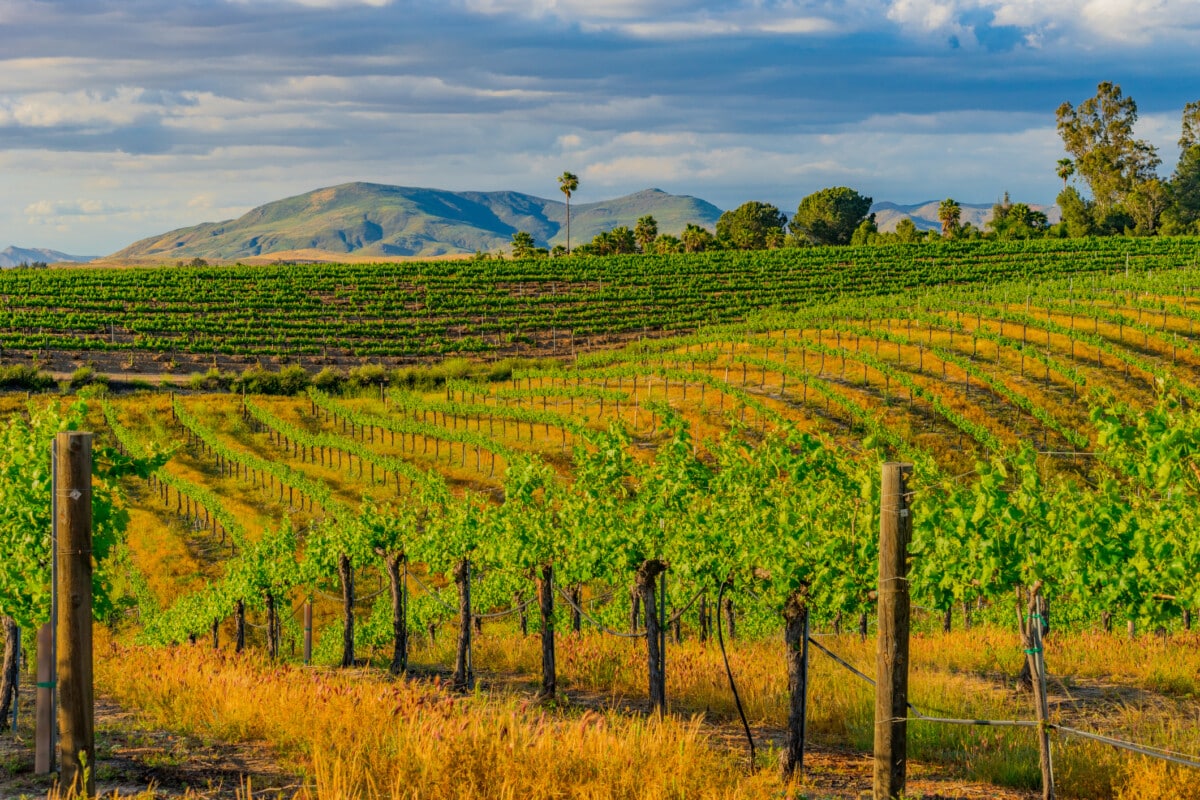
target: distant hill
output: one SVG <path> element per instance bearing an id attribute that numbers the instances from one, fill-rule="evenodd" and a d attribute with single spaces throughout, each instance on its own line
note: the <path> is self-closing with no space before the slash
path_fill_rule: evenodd
<path id="1" fill-rule="evenodd" d="M 919 230 L 941 230 L 941 224 L 938 218 L 938 208 L 941 201 L 930 201 L 922 203 L 905 205 L 888 202 L 881 202 L 873 205 L 871 211 L 876 214 L 876 224 L 879 230 L 889 232 L 895 230 L 896 226 L 902 219 L 911 218 Z M 991 220 L 993 204 L 979 204 L 959 203 L 962 210 L 961 222 L 970 224 L 982 230 L 987 222 Z M 1057 223 L 1061 217 L 1057 206 L 1030 204 L 1031 208 L 1046 213 L 1051 223 Z"/>
<path id="2" fill-rule="evenodd" d="M 44 262 L 48 264 L 63 262 L 76 262 L 81 263 L 95 260 L 95 256 L 76 256 L 45 248 L 22 248 L 14 246 L 10 246 L 0 251 L 0 268 L 9 268 L 18 266 L 23 263 L 30 264 L 37 262 Z"/>
<path id="3" fill-rule="evenodd" d="M 348 183 L 265 204 L 234 220 L 197 225 L 139 241 L 105 259 L 114 261 L 189 260 L 196 258 L 225 261 L 300 251 L 313 259 L 352 255 L 356 257 L 435 257 L 496 250 L 510 246 L 512 234 L 519 230 L 529 231 L 541 247 L 566 243 L 566 207 L 563 202 L 515 192 L 459 192 L 366 183 Z M 713 229 L 721 210 L 699 198 L 672 195 L 657 189 L 650 189 L 608 201 L 571 205 L 571 245 L 587 242 L 598 233 L 620 225 L 633 226 L 641 215 L 653 214 L 662 233 L 680 233 L 689 221 Z"/>

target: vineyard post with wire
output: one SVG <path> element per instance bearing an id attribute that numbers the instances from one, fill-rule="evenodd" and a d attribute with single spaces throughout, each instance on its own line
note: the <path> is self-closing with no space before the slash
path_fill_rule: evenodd
<path id="1" fill-rule="evenodd" d="M 57 591 L 58 595 L 57 654 L 59 706 L 58 723 L 61 736 L 62 785 L 90 796 L 94 794 L 94 768 L 95 760 L 92 631 L 92 433 L 70 431 L 59 433 L 56 440 L 57 453 L 54 480 L 58 562 Z"/>
<path id="2" fill-rule="evenodd" d="M 912 520 L 908 505 L 908 479 L 913 469 L 912 464 L 884 463 L 881 476 L 878 598 L 878 627 L 876 651 L 876 689 L 874 741 L 874 800 L 893 800 L 902 796 L 905 790 L 907 759 L 907 706 L 910 614 L 908 580 L 908 548 L 912 532 Z"/>

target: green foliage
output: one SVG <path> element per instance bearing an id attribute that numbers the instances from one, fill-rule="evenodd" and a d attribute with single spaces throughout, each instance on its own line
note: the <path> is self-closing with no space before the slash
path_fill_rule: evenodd
<path id="1" fill-rule="evenodd" d="M 849 245 L 853 233 L 867 216 L 873 199 L 862 196 L 856 191 L 847 187 L 834 187 L 821 190 L 804 198 L 801 202 L 789 225 L 796 243 L 819 245 Z"/>
<path id="2" fill-rule="evenodd" d="M 759 250 L 783 246 L 786 217 L 773 205 L 755 201 L 750 201 L 733 210 L 724 212 L 717 222 L 716 231 L 717 238 L 730 248 L 744 250 Z"/>
<path id="3" fill-rule="evenodd" d="M 528 259 L 534 257 L 537 249 L 536 242 L 532 234 L 526 231 L 518 231 L 513 234 L 511 239 L 512 255 L 513 259 Z"/>
<path id="4" fill-rule="evenodd" d="M 1134 137 L 1134 127 L 1138 117 L 1135 100 L 1123 96 L 1119 86 L 1110 82 L 1103 82 L 1098 85 L 1096 95 L 1075 107 L 1065 101 L 1056 112 L 1058 130 L 1067 152 L 1074 157 L 1075 170 L 1089 184 L 1094 200 L 1102 211 L 1122 203 L 1137 186 L 1155 177 L 1154 172 L 1160 161 L 1153 145 Z"/>
<path id="5" fill-rule="evenodd" d="M 0 430 L 0 554 L 0 614 L 13 617 L 21 627 L 31 631 L 50 618 L 51 452 L 53 438 L 59 431 L 78 430 L 87 413 L 87 406 L 80 402 L 61 412 L 55 404 L 43 407 L 31 403 L 28 418 L 14 414 Z M 147 474 L 161 463 L 161 458 L 133 459 L 94 443 L 92 497 L 93 533 L 93 607 L 96 618 L 106 618 L 113 608 L 111 554 L 118 545 L 128 519 L 119 480 L 127 474 Z"/>
<path id="6" fill-rule="evenodd" d="M 11 391 L 11 390 L 42 391 L 53 387 L 56 383 L 52 377 L 41 372 L 34 367 L 26 365 L 8 365 L 0 368 L 0 390 Z"/>

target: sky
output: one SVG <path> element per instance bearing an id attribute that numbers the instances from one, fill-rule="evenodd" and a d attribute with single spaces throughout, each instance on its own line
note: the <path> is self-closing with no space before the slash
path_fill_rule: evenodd
<path id="1" fill-rule="evenodd" d="M 512 190 L 559 198 L 556 176 L 568 169 L 581 177 L 575 200 L 589 202 L 654 187 L 732 208 L 750 199 L 771 202 L 790 215 L 802 197 L 825 186 L 848 185 L 878 201 L 909 203 L 952 197 L 964 203 L 991 203 L 1007 191 L 1016 201 L 1051 203 L 1061 187 L 1054 165 L 1064 154 L 1053 123 L 1058 104 L 1090 98 L 1101 80 L 1117 82 L 1139 105 L 1138 135 L 1158 146 L 1166 176 L 1176 160 L 1181 108 L 1200 94 L 1200 1 L 1175 0 L 602 0 L 0 0 L 0 246 L 47 247 L 78 255 L 103 255 L 165 230 L 239 216 L 258 204 L 354 180 L 460 190 Z"/>

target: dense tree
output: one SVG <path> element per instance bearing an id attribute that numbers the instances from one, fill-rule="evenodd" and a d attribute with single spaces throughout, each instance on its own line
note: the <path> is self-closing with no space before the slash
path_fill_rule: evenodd
<path id="1" fill-rule="evenodd" d="M 879 232 L 873 216 L 865 220 L 856 228 L 850 243 L 854 246 L 860 246 L 871 245 L 877 243 L 879 239 Z"/>
<path id="2" fill-rule="evenodd" d="M 822 190 L 803 198 L 790 224 L 791 231 L 798 244 L 831 245 L 848 244 L 857 228 L 868 215 L 872 200 L 847 187 L 835 187 Z"/>
<path id="3" fill-rule="evenodd" d="M 1025 239 L 1043 236 L 1049 227 L 1046 214 L 1023 203 L 1012 204 L 1006 193 L 1004 203 L 994 206 L 994 215 L 986 225 L 998 239 Z"/>
<path id="4" fill-rule="evenodd" d="M 526 259 L 534 257 L 536 250 L 536 243 L 533 236 L 529 232 L 523 231 L 518 231 L 512 235 L 512 257 L 515 259 Z"/>
<path id="5" fill-rule="evenodd" d="M 680 238 L 685 252 L 690 253 L 703 252 L 713 248 L 716 241 L 712 233 L 706 229 L 693 223 L 688 223 Z"/>
<path id="6" fill-rule="evenodd" d="M 1200 101 L 1188 103 L 1183 112 L 1182 131 L 1180 140 L 1181 154 L 1170 183 L 1171 205 L 1164 214 L 1163 229 L 1165 233 L 1182 234 L 1200 232 Z"/>
<path id="7" fill-rule="evenodd" d="M 955 235 L 960 226 L 962 209 L 958 202 L 950 198 L 948 198 L 939 204 L 938 217 L 941 224 L 941 231 L 943 238 L 949 238 Z"/>
<path id="8" fill-rule="evenodd" d="M 1073 160 L 1069 158 L 1058 159 L 1056 172 L 1058 176 L 1063 182 L 1063 188 L 1066 189 L 1070 178 L 1075 174 L 1075 166 Z"/>
<path id="9" fill-rule="evenodd" d="M 783 233 L 786 223 L 786 216 L 773 205 L 756 201 L 749 201 L 733 210 L 724 212 L 718 220 L 716 227 L 717 238 L 731 248 L 743 250 L 760 250 L 781 245 L 784 237 Z"/>
<path id="10" fill-rule="evenodd" d="M 657 254 L 670 254 L 682 252 L 683 246 L 679 238 L 670 234 L 659 234 L 652 244 L 653 252 Z"/>
<path id="11" fill-rule="evenodd" d="M 1062 219 L 1060 226 L 1061 233 L 1072 238 L 1080 238 L 1095 234 L 1095 226 L 1092 206 L 1090 202 L 1084 199 L 1074 187 L 1067 187 L 1057 196 L 1056 203 L 1060 210 Z"/>
<path id="12" fill-rule="evenodd" d="M 618 226 L 610 231 L 598 233 L 589 244 L 577 248 L 577 253 L 592 255 L 610 255 L 631 254 L 637 252 L 635 234 L 626 226 Z"/>
<path id="13" fill-rule="evenodd" d="M 642 252 L 646 253 L 650 252 L 653 243 L 658 235 L 658 228 L 656 219 L 651 215 L 644 215 L 638 219 L 634 229 L 634 236 Z"/>
<path id="14" fill-rule="evenodd" d="M 1154 146 L 1134 136 L 1134 126 L 1137 120 L 1137 106 L 1132 98 L 1123 97 L 1119 85 L 1103 81 L 1098 87 L 1097 94 L 1075 107 L 1065 101 L 1057 110 L 1057 127 L 1067 152 L 1073 156 L 1076 170 L 1088 184 L 1098 209 L 1102 213 L 1120 204 L 1139 185 L 1155 177 L 1154 171 L 1160 162 Z"/>
<path id="15" fill-rule="evenodd" d="M 1200 101 L 1193 101 L 1186 105 L 1183 112 L 1182 129 L 1179 145 L 1181 151 L 1186 151 L 1200 143 Z"/>
<path id="16" fill-rule="evenodd" d="M 573 193 L 578 189 L 579 183 L 579 177 L 568 171 L 564 171 L 558 180 L 560 189 L 566 198 L 566 253 L 570 254 L 570 199 Z"/>
<path id="17" fill-rule="evenodd" d="M 1156 177 L 1137 185 L 1126 198 L 1125 207 L 1135 223 L 1134 232 L 1140 235 L 1153 235 L 1157 232 L 1160 218 L 1169 206 L 1170 199 L 1168 186 Z"/>
<path id="18" fill-rule="evenodd" d="M 898 222 L 893 234 L 898 242 L 907 244 L 919 241 L 921 237 L 921 233 L 912 218 L 906 217 Z"/>

